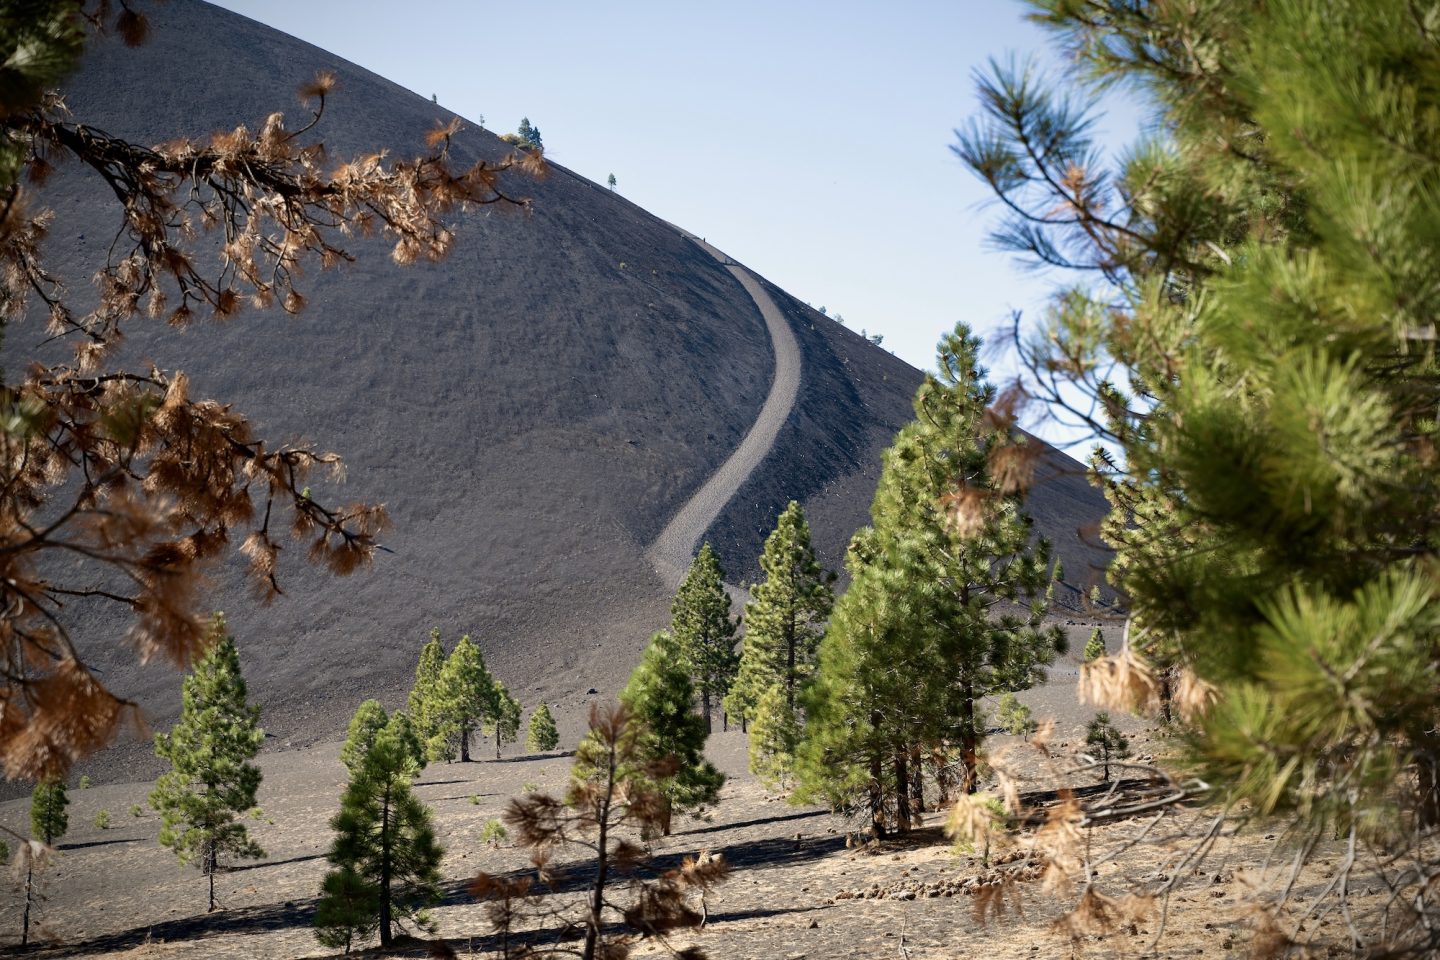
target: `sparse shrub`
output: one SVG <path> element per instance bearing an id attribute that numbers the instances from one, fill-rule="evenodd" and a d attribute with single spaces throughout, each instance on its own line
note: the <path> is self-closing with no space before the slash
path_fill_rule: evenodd
<path id="1" fill-rule="evenodd" d="M 580 742 L 565 799 L 539 795 L 510 800 L 504 818 L 543 876 L 553 856 L 582 850 L 585 858 L 566 871 L 585 895 L 560 903 L 539 894 L 542 887 L 531 875 L 511 878 L 481 874 L 470 884 L 469 893 L 486 904 L 486 914 L 501 945 L 517 942 L 513 935 L 537 922 L 570 924 L 583 931 L 583 942 L 565 952 L 578 957 L 624 957 L 640 938 L 701 927 L 705 914 L 689 905 L 690 896 L 704 893 L 724 879 L 728 870 L 724 860 L 704 854 L 650 880 L 633 870 L 643 866 L 648 854 L 629 837 L 659 834 L 668 820 L 670 804 L 655 773 L 657 764 L 673 768 L 685 761 L 655 756 L 653 735 L 625 707 L 607 710 L 591 709 L 590 731 Z M 617 869 L 631 874 L 632 903 L 619 902 L 615 896 Z M 507 960 L 536 955 L 527 949 L 502 946 L 499 954 Z M 697 956 L 699 951 L 686 950 L 676 956 Z"/>
<path id="2" fill-rule="evenodd" d="M 527 794 L 537 792 L 539 788 L 538 784 L 532 781 L 522 784 L 522 793 Z"/>
<path id="3" fill-rule="evenodd" d="M 499 818 L 492 818 L 486 822 L 480 833 L 481 842 L 492 848 L 496 848 L 509 838 L 509 832 Z"/>
<path id="4" fill-rule="evenodd" d="M 1083 655 L 1084 662 L 1091 662 L 1105 655 L 1106 649 L 1103 636 L 1100 628 L 1096 626 L 1084 648 Z"/>
<path id="5" fill-rule="evenodd" d="M 1038 725 L 1033 718 L 1031 709 L 1019 701 L 1013 692 L 1005 692 L 1000 696 L 997 714 L 997 722 L 1005 733 L 1018 736 L 1024 736 L 1034 732 Z"/>
<path id="6" fill-rule="evenodd" d="M 78 785 L 81 790 L 89 789 L 91 785 L 91 780 L 88 775 L 83 775 L 79 778 Z"/>
<path id="7" fill-rule="evenodd" d="M 108 810 L 102 808 L 95 814 L 94 821 L 94 825 L 101 830 L 109 829 L 110 826 L 111 816 Z"/>
<path id="8" fill-rule="evenodd" d="M 143 808 L 141 804 L 135 803 L 130 806 L 129 811 L 132 818 L 140 818 L 143 814 Z"/>
<path id="9" fill-rule="evenodd" d="M 471 805 L 480 805 L 480 797 L 477 795 L 472 795 L 468 798 Z"/>

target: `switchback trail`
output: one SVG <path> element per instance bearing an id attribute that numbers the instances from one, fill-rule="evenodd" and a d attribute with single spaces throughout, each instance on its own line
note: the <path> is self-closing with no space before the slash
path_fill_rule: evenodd
<path id="1" fill-rule="evenodd" d="M 800 384 L 801 362 L 798 345 L 790 326 L 767 292 L 750 272 L 717 249 L 685 230 L 679 231 L 715 258 L 735 276 L 759 309 L 767 327 L 776 361 L 772 386 L 754 423 L 733 453 L 672 518 L 646 552 L 646 557 L 671 590 L 679 586 L 690 566 L 697 543 L 738 490 L 769 453 L 795 402 Z"/>

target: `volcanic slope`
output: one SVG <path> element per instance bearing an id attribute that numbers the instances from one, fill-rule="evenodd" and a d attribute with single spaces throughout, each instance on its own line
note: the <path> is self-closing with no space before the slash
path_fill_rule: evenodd
<path id="1" fill-rule="evenodd" d="M 750 435 L 776 382 L 776 352 L 766 320 L 740 275 L 765 294 L 795 337 L 800 382 L 782 420 L 706 530 L 736 582 L 754 576 L 762 540 L 787 499 L 805 503 L 824 562 L 838 568 L 847 538 L 866 518 L 883 448 L 906 419 L 921 373 L 738 267 L 732 270 L 688 236 L 610 191 L 554 164 L 545 180 L 509 179 L 508 192 L 533 198 L 529 216 L 488 208 L 457 218 L 458 241 L 446 262 L 397 268 L 380 242 L 356 241 L 358 262 L 302 279 L 309 305 L 299 317 L 249 311 L 223 325 L 201 321 L 182 334 L 139 319 L 129 326 L 125 360 L 189 373 L 193 394 L 231 401 L 273 441 L 307 440 L 346 457 L 350 479 L 343 498 L 385 502 L 395 523 L 374 566 L 343 580 L 305 566 L 298 543 L 281 560 L 286 597 L 263 609 L 252 601 L 235 562 L 217 572 L 213 606 L 226 610 L 268 730 L 282 745 L 335 737 L 359 700 L 374 695 L 396 705 L 408 686 L 417 648 L 431 627 L 477 638 L 493 668 L 528 705 L 544 697 L 570 726 L 580 722 L 590 687 L 609 695 L 622 681 L 650 633 L 668 620 L 669 587 L 646 556 L 663 530 Z M 324 69 L 338 78 L 317 134 L 335 161 L 387 148 L 398 157 L 420 152 L 426 132 L 454 117 L 438 105 L 313 46 L 197 0 L 147 5 L 153 34 L 139 50 L 97 38 L 64 94 L 77 120 L 129 139 L 152 143 L 261 123 L 275 109 L 303 120 L 294 91 Z M 73 166 L 61 168 L 42 193 L 56 214 L 46 252 L 78 289 L 105 255 L 119 215 L 97 178 Z M 1071 579 L 1083 582 L 1103 557 L 1076 535 L 1105 509 L 1068 458 L 1053 456 L 1071 469 L 1043 483 L 1032 502 L 1043 533 L 1057 541 Z M 101 610 L 81 613 L 80 639 L 116 688 L 140 700 L 160 724 L 176 709 L 179 677 L 168 666 L 134 667 L 132 652 L 114 641 L 118 618 Z M 455 139 L 457 162 L 502 158 L 509 146 L 470 123 Z M 14 370 L 45 336 L 34 318 L 7 329 L 4 362 Z M 148 749 L 137 744 L 119 753 L 141 758 Z"/>

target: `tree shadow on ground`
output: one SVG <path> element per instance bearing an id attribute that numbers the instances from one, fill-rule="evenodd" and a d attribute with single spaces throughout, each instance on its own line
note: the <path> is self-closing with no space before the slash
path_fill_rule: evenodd
<path id="1" fill-rule="evenodd" d="M 323 859 L 326 854 L 318 853 L 297 856 L 282 860 L 265 861 L 254 863 L 235 865 L 224 869 L 228 873 L 238 873 L 279 866 L 289 865 Z"/>
<path id="2" fill-rule="evenodd" d="M 671 837 L 691 836 L 721 832 L 731 830 L 817 817 L 822 817 L 827 815 L 825 811 L 815 810 L 798 812 L 732 823 L 712 824 L 673 833 Z"/>
<path id="3" fill-rule="evenodd" d="M 270 904 L 226 910 L 163 921 L 28 952 L 24 956 L 48 958 L 92 956 L 131 949 L 148 942 L 194 941 L 222 935 L 270 933 L 288 929 L 312 927 L 317 898 L 311 897 Z M 767 838 L 727 845 L 719 849 L 736 873 L 748 869 L 766 869 L 816 860 L 844 849 L 844 836 L 838 835 L 796 841 L 793 837 Z M 659 854 L 630 875 L 617 875 L 613 882 L 617 890 L 630 879 L 652 879 L 668 870 L 677 869 L 694 850 Z M 544 894 L 577 892 L 588 887 L 594 860 L 579 860 L 565 865 L 555 885 L 543 887 Z M 468 892 L 469 878 L 446 882 L 441 888 L 443 906 L 474 903 Z M 813 907 L 795 907 L 711 915 L 711 923 L 808 910 Z M 492 949 L 489 934 L 473 937 L 477 949 Z M 497 875 L 509 879 L 534 873 L 528 868 Z M 0 956 L 19 956 L 18 948 L 0 948 Z M 253 869 L 273 864 L 259 864 L 238 869 Z M 745 827 L 743 823 L 727 825 L 725 829 Z"/>
<path id="4" fill-rule="evenodd" d="M 570 758 L 574 756 L 574 750 L 570 751 L 519 755 L 508 757 L 486 759 L 486 763 L 511 763 Z"/>
<path id="5" fill-rule="evenodd" d="M 55 849 L 63 852 L 115 845 L 135 843 L 141 842 L 147 838 L 139 837 L 120 838 L 105 840 L 100 840 L 78 843 L 57 844 Z"/>
<path id="6" fill-rule="evenodd" d="M 224 934 L 255 934 L 313 925 L 316 897 L 282 903 L 227 910 L 179 918 L 24 952 L 26 957 L 80 957 L 128 950 L 149 942 L 193 941 Z M 22 953 L 17 946 L 0 949 L 0 956 L 18 956 Z"/>

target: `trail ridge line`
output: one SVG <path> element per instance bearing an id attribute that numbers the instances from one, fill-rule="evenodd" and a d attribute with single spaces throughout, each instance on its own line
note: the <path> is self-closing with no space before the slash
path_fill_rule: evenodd
<path id="1" fill-rule="evenodd" d="M 681 507 L 646 551 L 646 557 L 669 589 L 678 588 L 691 564 L 698 542 L 730 500 L 770 452 L 779 433 L 795 405 L 801 377 L 801 361 L 799 347 L 789 323 L 754 275 L 727 255 L 686 230 L 678 231 L 719 261 L 739 281 L 758 308 L 766 324 L 776 361 L 772 385 L 757 418 L 732 454 Z"/>

